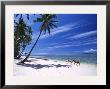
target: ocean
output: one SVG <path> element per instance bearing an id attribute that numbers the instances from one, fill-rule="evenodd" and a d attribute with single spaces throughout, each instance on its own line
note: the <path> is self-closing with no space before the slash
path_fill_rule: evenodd
<path id="1" fill-rule="evenodd" d="M 97 64 L 97 54 L 95 53 L 91 54 L 87 54 L 81 53 L 80 54 L 66 55 L 34 55 L 32 56 L 31 54 L 31 57 L 39 58 L 43 58 L 51 60 L 57 60 L 62 61 L 71 60 L 75 59 L 73 60 L 80 60 L 81 63 L 93 64 Z"/>

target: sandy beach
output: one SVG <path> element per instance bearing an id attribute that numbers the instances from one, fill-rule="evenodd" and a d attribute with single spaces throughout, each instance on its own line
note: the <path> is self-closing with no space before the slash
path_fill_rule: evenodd
<path id="1" fill-rule="evenodd" d="M 27 63 L 26 61 L 25 64 L 19 64 L 20 60 L 15 59 L 14 62 L 14 76 L 75 76 L 73 75 L 78 76 L 94 76 L 98 75 L 96 73 L 98 72 L 96 72 L 97 70 L 96 65 L 90 64 L 81 63 L 81 64 L 77 66 L 78 65 L 74 65 L 74 63 L 72 64 L 68 63 L 65 61 L 52 60 L 40 58 L 29 58 Z"/>

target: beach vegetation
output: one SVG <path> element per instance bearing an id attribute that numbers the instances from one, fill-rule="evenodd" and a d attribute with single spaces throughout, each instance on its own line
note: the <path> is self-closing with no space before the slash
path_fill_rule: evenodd
<path id="1" fill-rule="evenodd" d="M 17 22 L 15 19 L 14 24 L 14 58 L 15 58 L 19 59 L 24 51 L 26 47 L 26 46 L 30 44 L 32 39 L 32 31 L 31 27 L 26 24 L 22 17 L 22 14 L 18 20 Z"/>

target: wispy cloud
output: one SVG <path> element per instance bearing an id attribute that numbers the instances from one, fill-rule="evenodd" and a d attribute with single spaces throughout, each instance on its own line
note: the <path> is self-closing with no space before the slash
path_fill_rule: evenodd
<path id="1" fill-rule="evenodd" d="M 39 50 L 53 50 L 59 48 L 61 48 L 70 47 L 74 45 L 58 45 L 54 46 L 50 46 Z"/>
<path id="2" fill-rule="evenodd" d="M 83 45 L 87 45 L 96 44 L 98 42 L 90 42 L 82 44 Z"/>
<path id="3" fill-rule="evenodd" d="M 89 36 L 96 34 L 96 31 L 90 31 L 88 32 L 87 32 L 75 35 L 76 36 L 69 37 L 69 39 L 76 39 L 84 37 Z"/>
<path id="4" fill-rule="evenodd" d="M 43 32 L 41 36 L 40 39 L 44 39 L 49 37 L 52 36 L 53 36 L 59 33 L 68 31 L 72 29 L 72 27 L 76 26 L 79 22 L 75 22 L 75 23 L 66 24 L 66 25 L 58 27 L 58 28 L 51 29 L 51 34 L 50 35 L 48 34 L 43 34 Z M 33 39 L 33 40 L 37 38 L 37 35 L 39 35 L 39 33 L 36 34 L 35 32 L 32 37 Z M 28 23 L 28 24 L 32 24 L 30 23 L 32 22 Z"/>
<path id="5" fill-rule="evenodd" d="M 40 39 L 44 39 L 48 37 L 53 36 L 60 33 L 65 32 L 78 28 L 82 26 L 81 24 L 83 24 L 81 23 L 85 21 L 83 20 L 79 20 L 79 21 L 72 23 L 67 24 L 63 26 L 61 26 L 57 28 L 51 29 L 51 34 L 50 35 L 48 34 L 42 35 Z"/>
<path id="6" fill-rule="evenodd" d="M 56 43 L 49 44 L 52 46 L 60 44 L 60 42 L 58 42 Z"/>
<path id="7" fill-rule="evenodd" d="M 60 33 L 70 31 L 68 30 L 72 30 L 72 28 L 77 24 L 68 24 L 57 28 L 55 28 L 51 30 L 51 34 L 50 35 L 48 34 L 42 35 L 40 39 L 44 39 L 48 37 L 53 36 Z"/>
<path id="8" fill-rule="evenodd" d="M 51 34 L 50 35 L 48 34 L 42 34 L 40 38 L 40 39 L 44 39 L 49 37 L 52 36 L 56 35 L 57 34 L 71 30 L 72 28 L 73 27 L 77 24 L 75 23 L 73 24 L 67 24 L 63 26 L 61 26 L 57 28 L 51 29 Z M 38 32 L 37 34 L 33 34 L 32 38 L 34 39 L 32 40 L 36 39 L 36 38 L 39 34 Z"/>
<path id="9" fill-rule="evenodd" d="M 97 44 L 97 40 L 93 37 L 93 39 L 88 39 L 80 41 L 78 40 L 73 41 L 65 42 L 54 43 L 49 46 L 54 47 L 58 48 L 57 47 L 57 46 L 60 47 L 61 46 L 62 48 L 62 46 L 66 47 L 70 47 L 67 45 L 76 46 L 81 46 L 88 45 Z M 60 45 L 59 46 L 59 44 L 60 44 Z"/>
<path id="10" fill-rule="evenodd" d="M 70 34 L 61 35 L 60 37 L 62 38 L 66 38 L 72 35 L 72 33 L 68 33 Z"/>
<path id="11" fill-rule="evenodd" d="M 37 55 L 47 55 L 49 53 L 45 53 L 41 52 L 42 53 L 37 53 Z"/>
<path id="12" fill-rule="evenodd" d="M 50 49 L 60 48 L 69 47 L 74 46 L 72 45 L 56 45 L 58 46 L 47 47 Z"/>
<path id="13" fill-rule="evenodd" d="M 77 44 L 67 44 L 69 43 L 65 44 L 67 43 L 63 44 L 57 45 L 46 47 L 48 48 L 40 49 L 43 50 L 53 50 L 59 48 L 65 48 L 70 47 L 83 46 L 87 45 L 96 44 L 96 42 L 88 42 L 90 43 Z"/>
<path id="14" fill-rule="evenodd" d="M 83 52 L 87 53 L 96 52 L 96 50 L 94 49 L 90 49 Z"/>
<path id="15" fill-rule="evenodd" d="M 79 21 L 72 23 L 67 24 L 63 26 L 58 27 L 58 28 L 51 29 L 51 34 L 50 35 L 48 34 L 42 34 L 40 38 L 40 39 L 44 39 L 55 35 L 60 33 L 69 31 L 75 29 L 85 26 L 91 25 L 91 23 L 87 24 L 89 23 L 84 22 L 84 20 L 79 20 Z M 61 37 L 66 37 L 71 35 L 72 34 L 68 34 Z M 33 35 L 33 41 L 36 37 L 36 35 L 38 35 L 38 34 L 35 35 Z M 82 23 L 83 21 L 83 25 Z M 85 24 L 84 25 L 84 23 L 85 23 Z"/>

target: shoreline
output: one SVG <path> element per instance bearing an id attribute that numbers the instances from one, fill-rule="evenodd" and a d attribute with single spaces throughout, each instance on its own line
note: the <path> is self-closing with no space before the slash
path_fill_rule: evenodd
<path id="1" fill-rule="evenodd" d="M 71 77 L 75 75 L 76 76 L 95 76 L 97 75 L 96 71 L 97 73 L 96 69 L 97 71 L 97 66 L 92 64 L 82 63 L 79 65 L 78 66 L 73 64 L 68 63 L 64 61 L 53 60 L 42 58 L 29 58 L 28 60 L 30 61 L 26 62 L 24 63 L 26 64 L 19 64 L 17 63 L 21 60 L 14 59 L 14 76 L 36 76 L 34 75 L 39 76 L 66 76 L 64 75 L 68 76 L 72 76 Z"/>

